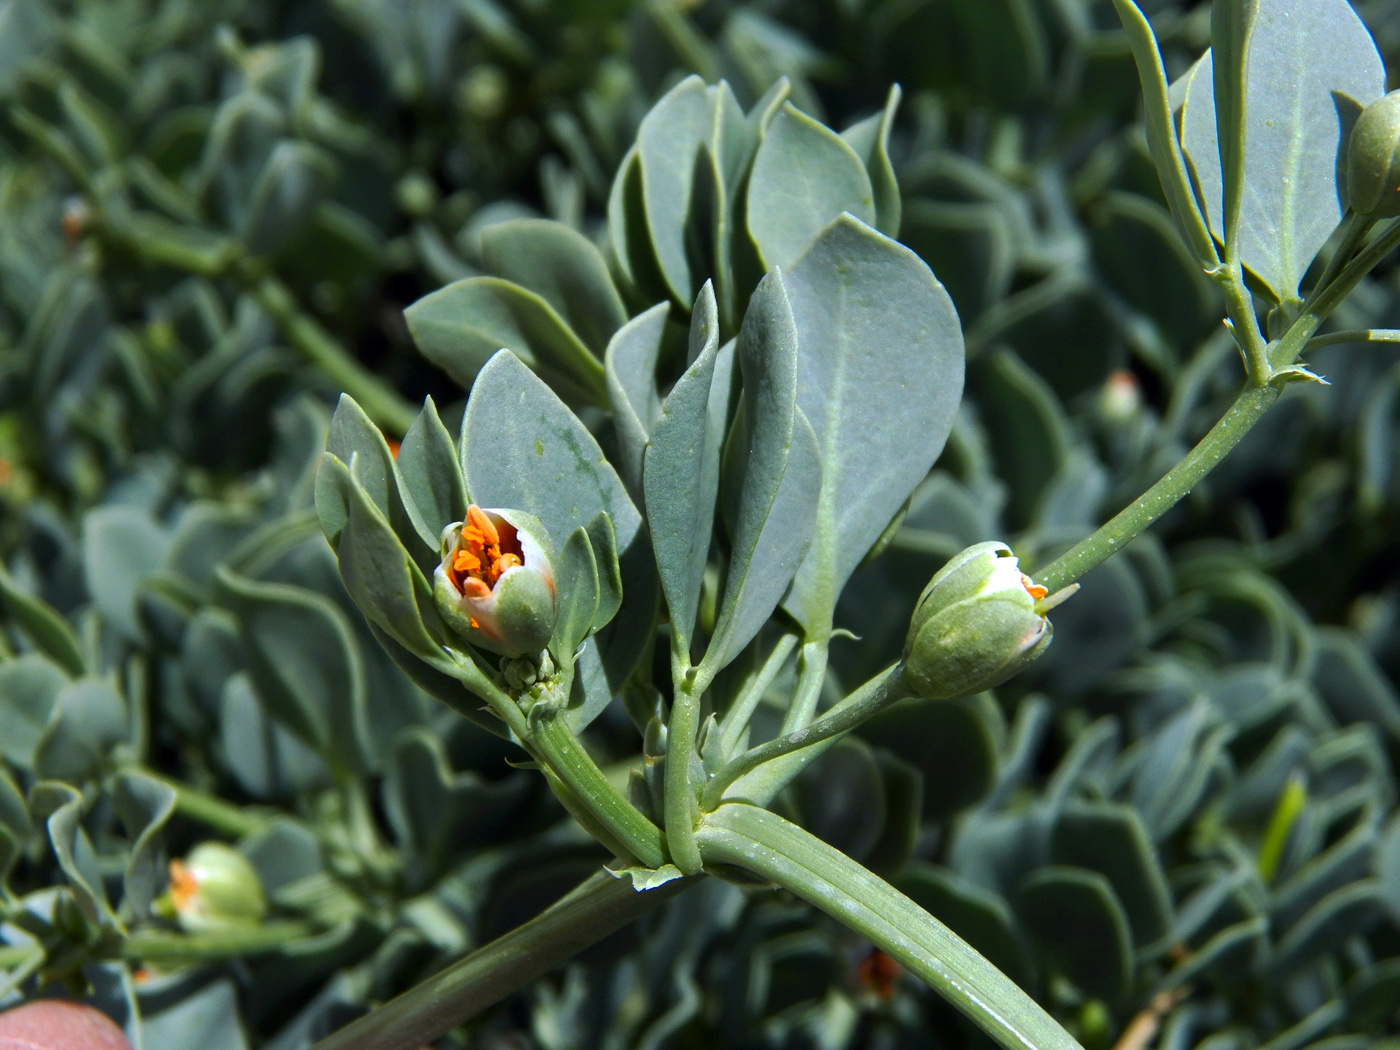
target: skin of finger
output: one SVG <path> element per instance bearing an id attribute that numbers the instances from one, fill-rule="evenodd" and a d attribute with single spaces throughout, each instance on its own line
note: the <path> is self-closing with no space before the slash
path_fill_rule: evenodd
<path id="1" fill-rule="evenodd" d="M 131 1050 L 131 1046 L 120 1028 L 103 1013 L 85 1005 L 55 1000 L 45 1000 L 25 1004 L 0 1014 L 0 1050 Z"/>

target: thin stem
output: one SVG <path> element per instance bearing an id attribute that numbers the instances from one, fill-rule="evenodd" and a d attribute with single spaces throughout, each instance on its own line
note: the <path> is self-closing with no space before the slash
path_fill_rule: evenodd
<path id="1" fill-rule="evenodd" d="M 530 741 L 542 759 L 569 788 L 592 817 L 610 830 L 617 840 L 635 859 L 648 868 L 658 868 L 667 860 L 661 831 L 626 799 L 606 777 L 561 717 L 547 716 L 534 721 Z"/>
<path id="2" fill-rule="evenodd" d="M 664 811 L 666 839 L 673 862 L 686 875 L 698 874 L 702 866 L 694 835 L 699 813 L 690 771 L 698 731 L 701 698 L 694 668 L 682 668 L 678 663 L 674 677 L 674 696 L 667 732 L 666 759 L 664 774 Z"/>
<path id="3" fill-rule="evenodd" d="M 1400 329 L 1365 329 L 1361 330 L 1347 330 L 1329 333 L 1312 338 L 1305 347 L 1305 351 L 1338 344 L 1357 343 L 1400 343 Z"/>
<path id="4" fill-rule="evenodd" d="M 874 943 L 914 973 L 1008 1050 L 1082 1050 L 1077 1042 L 1033 1000 L 978 952 L 918 905 L 845 854 L 771 812 L 749 805 L 728 803 L 705 817 L 698 836 L 705 861 L 741 867 L 774 881 Z"/>
<path id="5" fill-rule="evenodd" d="M 315 931 L 305 923 L 281 922 L 241 929 L 194 934 L 157 931 L 133 934 L 122 941 L 119 949 L 122 957 L 128 960 L 161 963 L 209 961 L 265 953 L 310 937 Z"/>
<path id="6" fill-rule="evenodd" d="M 763 764 L 847 732 L 890 704 L 911 694 L 903 682 L 903 664 L 896 664 L 868 681 L 825 715 L 804 728 L 769 741 L 752 749 L 728 763 L 708 783 L 701 801 L 701 809 L 708 812 L 720 805 L 728 788 L 744 775 Z"/>
<path id="7" fill-rule="evenodd" d="M 829 634 L 825 634 L 820 640 L 805 642 L 801 649 L 800 662 L 801 670 L 796 690 L 781 727 L 782 734 L 791 733 L 807 725 L 814 715 L 824 682 L 830 641 Z"/>
<path id="8" fill-rule="evenodd" d="M 653 890 L 635 891 L 630 879 L 599 872 L 542 913 L 346 1027 L 315 1044 L 312 1050 L 419 1050 L 535 978 L 645 914 L 650 909 L 699 882 L 699 878 L 675 879 Z"/>
<path id="9" fill-rule="evenodd" d="M 135 767 L 135 771 L 170 788 L 175 793 L 175 810 L 180 814 L 236 839 L 254 834 L 267 826 L 269 819 L 238 806 L 144 767 Z"/>
<path id="10" fill-rule="evenodd" d="M 720 722 L 719 753 L 727 758 L 737 746 L 758 705 L 798 642 L 796 634 L 787 633 L 780 638 L 762 667 L 748 679 L 724 719 Z"/>
<path id="11" fill-rule="evenodd" d="M 1034 576 L 1036 583 L 1054 592 L 1077 580 L 1135 538 L 1194 488 L 1246 434 L 1281 395 L 1281 387 L 1272 384 L 1261 387 L 1247 386 L 1227 412 L 1192 450 L 1142 496 Z"/>
<path id="12" fill-rule="evenodd" d="M 1342 221 L 1343 231 L 1339 244 L 1329 260 L 1320 278 L 1313 287 L 1303 308 L 1304 312 L 1309 311 L 1314 299 L 1334 281 L 1341 270 L 1352 258 L 1375 222 L 1373 218 L 1362 218 L 1349 209 Z"/>
<path id="13" fill-rule="evenodd" d="M 1400 244 L 1400 218 L 1387 227 L 1352 259 L 1343 266 L 1337 276 L 1325 286 L 1320 285 L 1304 308 L 1304 315 L 1316 315 L 1319 321 L 1329 315 L 1379 262 Z"/>
<path id="14" fill-rule="evenodd" d="M 1242 269 L 1236 262 L 1208 272 L 1220 287 L 1224 295 L 1231 328 L 1242 351 L 1251 384 L 1259 388 L 1267 383 L 1271 374 L 1267 344 L 1260 329 L 1252 295 L 1244 284 Z"/>

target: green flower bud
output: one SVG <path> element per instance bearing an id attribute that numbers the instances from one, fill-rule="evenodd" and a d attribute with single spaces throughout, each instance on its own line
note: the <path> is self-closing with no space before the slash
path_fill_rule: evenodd
<path id="1" fill-rule="evenodd" d="M 1382 218 L 1400 215 L 1400 91 L 1389 93 L 1366 107 L 1356 121 L 1348 143 L 1347 164 L 1348 195 L 1351 208 L 1358 214 Z"/>
<path id="2" fill-rule="evenodd" d="M 196 847 L 184 859 L 171 861 L 169 897 L 180 926 L 191 933 L 259 924 L 266 915 L 267 902 L 259 877 L 248 860 L 235 849 L 219 842 L 206 842 Z"/>
<path id="3" fill-rule="evenodd" d="M 917 695 L 929 699 L 951 699 L 976 693 L 1003 683 L 1036 658 L 1050 643 L 1053 631 L 1041 602 L 1047 592 L 1019 571 L 1018 560 L 1003 543 L 989 542 L 971 546 L 951 559 L 931 580 L 917 603 L 905 645 L 906 682 Z"/>
<path id="4" fill-rule="evenodd" d="M 434 591 L 437 607 L 450 627 L 471 644 L 508 657 L 536 657 L 548 644 L 554 629 L 557 605 L 551 562 L 553 550 L 542 524 L 531 515 L 511 510 L 485 510 L 471 504 L 466 521 L 452 524 L 442 532 L 442 560 L 435 572 Z"/>

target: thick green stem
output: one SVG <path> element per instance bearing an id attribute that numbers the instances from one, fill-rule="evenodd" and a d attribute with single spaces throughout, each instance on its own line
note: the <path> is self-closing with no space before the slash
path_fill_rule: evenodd
<path id="1" fill-rule="evenodd" d="M 315 1044 L 313 1050 L 417 1050 L 593 944 L 645 914 L 650 909 L 700 881 L 697 877 L 673 880 L 653 890 L 636 892 L 631 880 L 600 872 L 530 921 L 477 950 L 421 984 Z"/>
<path id="2" fill-rule="evenodd" d="M 282 922 L 240 929 L 194 934 L 185 934 L 160 931 L 133 934 L 121 942 L 120 955 L 127 960 L 154 963 L 188 963 L 217 960 L 265 953 L 312 936 L 315 931 L 304 923 Z"/>
<path id="3" fill-rule="evenodd" d="M 769 741 L 752 749 L 730 762 L 708 782 L 701 803 L 702 810 L 709 811 L 720 805 L 728 788 L 741 777 L 763 764 L 846 733 L 890 704 L 911 694 L 903 681 L 903 664 L 896 664 L 867 682 L 838 706 L 804 728 Z"/>
<path id="4" fill-rule="evenodd" d="M 267 826 L 268 818 L 191 787 L 189 785 L 142 767 L 135 767 L 139 773 L 174 790 L 176 812 L 235 839 L 251 835 Z"/>
<path id="5" fill-rule="evenodd" d="M 743 804 L 726 804 L 704 818 L 698 837 L 705 862 L 737 866 L 774 881 L 873 942 L 932 987 L 1007 1050 L 1081 1050 L 1078 1043 L 1027 994 L 964 941 L 903 894 L 840 851 L 767 810 Z"/>
<path id="6" fill-rule="evenodd" d="M 676 673 L 673 703 L 667 731 L 666 762 L 664 772 L 664 812 L 666 837 L 673 863 L 685 874 L 692 875 L 701 871 L 701 860 L 694 836 L 699 814 L 695 790 L 691 782 L 690 769 L 698 732 L 700 707 L 700 685 L 692 669 Z"/>
<path id="7" fill-rule="evenodd" d="M 617 841 L 641 864 L 650 868 L 660 867 L 667 859 L 661 831 L 639 811 L 614 787 L 561 718 L 546 716 L 535 721 L 530 734 L 531 742 L 540 757 L 569 788 L 594 819 L 610 830 Z"/>

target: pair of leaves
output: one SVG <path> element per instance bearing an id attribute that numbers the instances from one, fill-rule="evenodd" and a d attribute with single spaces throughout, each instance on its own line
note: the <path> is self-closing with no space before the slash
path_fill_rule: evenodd
<path id="1" fill-rule="evenodd" d="M 1179 113 L 1181 147 L 1192 168 L 1210 231 L 1263 282 L 1277 301 L 1294 300 L 1305 271 L 1342 216 L 1345 207 L 1343 162 L 1350 128 L 1361 109 L 1385 92 L 1384 66 L 1369 33 L 1347 0 L 1317 0 L 1304 4 L 1278 0 L 1235 1 L 1216 5 L 1212 49 L 1171 89 L 1173 106 Z"/>
<path id="2" fill-rule="evenodd" d="M 499 349 L 507 348 L 554 385 L 581 399 L 601 404 L 607 395 L 601 356 L 611 337 L 626 320 L 626 313 L 601 253 L 582 235 L 560 223 L 531 219 L 516 219 L 490 226 L 482 234 L 483 255 L 494 276 L 467 277 L 415 302 L 404 314 L 419 350 L 466 388 Z"/>

